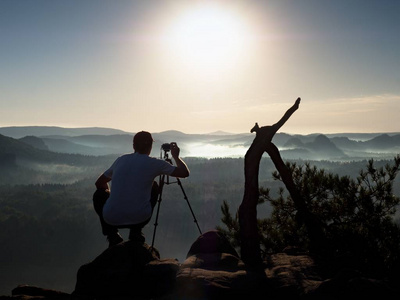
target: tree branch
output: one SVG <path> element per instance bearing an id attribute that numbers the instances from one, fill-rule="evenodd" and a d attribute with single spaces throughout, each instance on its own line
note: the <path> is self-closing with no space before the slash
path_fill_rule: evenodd
<path id="1" fill-rule="evenodd" d="M 260 128 L 257 122 L 250 132 L 256 132 L 256 136 L 245 156 L 245 189 L 242 203 L 239 208 L 239 218 L 241 246 L 241 255 L 244 262 L 249 265 L 257 265 L 261 263 L 260 240 L 257 223 L 257 206 L 259 195 L 259 187 L 258 183 L 259 167 L 260 161 L 264 152 L 267 151 L 273 160 L 285 183 L 290 188 L 289 192 L 297 193 L 293 180 L 290 173 L 287 169 L 280 156 L 278 149 L 271 142 L 274 135 L 286 122 L 299 107 L 300 101 L 299 97 L 278 122 L 271 126 L 265 126 Z"/>

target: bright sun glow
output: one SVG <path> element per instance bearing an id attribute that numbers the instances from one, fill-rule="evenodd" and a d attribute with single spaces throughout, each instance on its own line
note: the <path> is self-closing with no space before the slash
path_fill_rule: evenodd
<path id="1" fill-rule="evenodd" d="M 224 10 L 220 7 L 207 5 L 198 8 L 192 11 L 187 11 L 176 19 L 167 33 L 168 37 L 170 50 L 179 58 L 179 60 L 192 66 L 207 68 L 225 68 L 235 62 L 243 56 L 246 44 L 246 26 L 239 16 L 228 10 Z"/>

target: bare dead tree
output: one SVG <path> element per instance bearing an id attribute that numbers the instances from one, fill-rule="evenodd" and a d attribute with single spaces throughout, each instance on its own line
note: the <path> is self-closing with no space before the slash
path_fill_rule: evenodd
<path id="1" fill-rule="evenodd" d="M 246 264 L 254 266 L 258 265 L 262 262 L 260 248 L 260 242 L 257 223 L 257 206 L 259 195 L 259 187 L 258 183 L 259 167 L 263 153 L 267 152 L 272 160 L 292 198 L 298 211 L 298 221 L 305 224 L 310 236 L 310 240 L 315 241 L 321 241 L 322 235 L 320 228 L 313 217 L 308 210 L 305 202 L 297 189 L 290 172 L 280 155 L 278 148 L 272 143 L 272 139 L 276 133 L 299 107 L 301 99 L 299 97 L 292 107 L 288 109 L 281 119 L 272 126 L 259 127 L 257 122 L 250 132 L 256 132 L 256 136 L 245 156 L 245 188 L 243 200 L 239 208 L 240 239 L 241 241 L 241 255 L 242 259 Z"/>

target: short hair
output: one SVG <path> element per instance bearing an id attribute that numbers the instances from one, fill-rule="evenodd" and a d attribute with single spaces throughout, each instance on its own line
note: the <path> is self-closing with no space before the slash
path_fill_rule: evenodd
<path id="1" fill-rule="evenodd" d="M 136 153 L 137 152 L 143 154 L 147 152 L 152 146 L 154 140 L 153 140 L 152 136 L 149 132 L 143 131 L 139 131 L 141 132 L 136 133 L 133 139 L 133 147 Z"/>

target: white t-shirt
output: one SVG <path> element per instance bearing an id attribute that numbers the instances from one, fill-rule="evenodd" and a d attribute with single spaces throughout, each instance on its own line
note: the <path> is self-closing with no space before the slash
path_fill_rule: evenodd
<path id="1" fill-rule="evenodd" d="M 176 167 L 165 161 L 160 159 L 150 157 L 146 154 L 132 153 L 120 156 L 109 169 L 104 172 L 104 175 L 112 180 L 111 193 L 103 208 L 103 216 L 105 221 L 110 225 L 119 226 L 138 224 L 145 221 L 151 217 L 152 211 L 150 200 L 151 196 L 152 185 L 155 178 L 160 175 L 169 175 L 174 171 Z"/>

